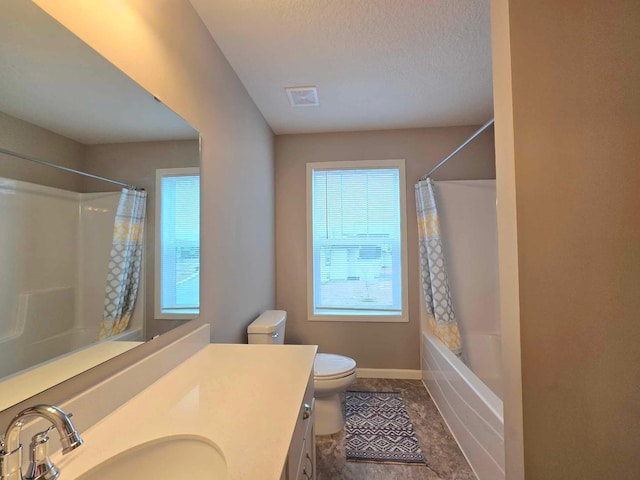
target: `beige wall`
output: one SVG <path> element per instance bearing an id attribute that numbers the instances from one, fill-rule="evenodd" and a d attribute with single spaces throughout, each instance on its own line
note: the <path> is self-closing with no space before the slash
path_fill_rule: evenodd
<path id="1" fill-rule="evenodd" d="M 640 223 L 638 215 L 640 200 L 638 153 L 640 149 L 640 44 L 637 37 L 640 26 L 640 3 L 634 0 L 595 0 L 541 1 L 509 0 L 512 99 L 507 90 L 496 90 L 496 102 L 512 102 L 513 124 L 495 122 L 500 143 L 513 142 L 517 215 L 517 235 L 525 473 L 527 479 L 566 479 L 640 478 L 640 294 Z M 504 61 L 504 51 L 494 48 L 495 62 Z M 504 164 L 509 158 L 498 159 L 498 177 L 502 176 Z M 501 146 L 496 151 L 501 158 L 504 152 Z M 507 397 L 506 405 L 518 399 Z"/>
<path id="2" fill-rule="evenodd" d="M 236 75 L 187 0 L 114 0 L 107 2 L 88 0 L 34 0 L 37 4 L 194 126 L 202 134 L 201 181 L 202 214 L 201 235 L 201 316 L 212 324 L 212 340 L 222 342 L 246 341 L 246 326 L 262 311 L 274 306 L 274 213 L 273 134 Z"/>
<path id="3" fill-rule="evenodd" d="M 155 235 L 156 169 L 167 168 L 198 167 L 200 163 L 198 140 L 143 142 L 118 144 L 88 145 L 85 166 L 86 172 L 126 182 L 144 188 L 148 194 L 147 200 L 145 242 L 145 330 L 147 339 L 167 331 L 185 322 L 183 321 L 155 319 L 154 312 L 155 291 L 154 287 L 155 271 Z M 116 191 L 121 188 L 101 181 L 85 178 L 84 183 L 84 192 Z"/>
<path id="4" fill-rule="evenodd" d="M 82 171 L 85 153 L 83 145 L 75 141 L 32 124 L 0 112 L 0 147 L 16 152 L 35 157 L 42 160 Z M 0 153 L 0 177 L 2 177 L 79 192 L 82 187 L 82 178 L 78 175 L 49 167 L 38 165 L 29 161 Z"/>
<path id="5" fill-rule="evenodd" d="M 419 312 L 420 290 L 418 279 L 417 227 L 413 186 L 419 178 L 473 133 L 478 127 L 441 128 L 298 135 L 282 135 L 276 137 L 276 307 L 288 311 L 287 343 L 319 344 L 320 351 L 349 355 L 356 360 L 359 367 L 378 368 L 419 369 Z M 307 320 L 306 292 L 306 162 L 344 161 L 405 158 L 406 163 L 409 284 L 409 324 L 312 322 Z M 495 178 L 492 131 L 486 131 L 435 175 L 435 180 Z"/>

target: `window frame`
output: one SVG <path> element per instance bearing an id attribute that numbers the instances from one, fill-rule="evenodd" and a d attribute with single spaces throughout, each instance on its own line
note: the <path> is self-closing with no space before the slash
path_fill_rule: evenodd
<path id="1" fill-rule="evenodd" d="M 180 313 L 171 313 L 163 312 L 161 304 L 162 254 L 161 216 L 162 208 L 162 179 L 165 177 L 188 176 L 196 176 L 200 177 L 200 167 L 184 167 L 182 168 L 169 168 L 156 170 L 155 209 L 155 229 L 154 280 L 154 318 L 162 320 L 191 320 L 197 318 L 200 314 L 200 304 L 198 307 L 198 312 Z"/>
<path id="2" fill-rule="evenodd" d="M 404 159 L 393 159 L 389 160 L 369 160 L 347 161 L 313 162 L 306 164 L 306 223 L 307 245 L 307 316 L 309 321 L 350 322 L 397 323 L 405 323 L 409 322 L 408 305 L 408 261 L 407 238 L 406 179 Z M 386 315 L 364 314 L 355 315 L 341 314 L 315 314 L 314 297 L 313 242 L 313 172 L 320 170 L 353 170 L 384 169 L 397 168 L 399 172 L 400 215 L 401 277 L 401 315 Z"/>

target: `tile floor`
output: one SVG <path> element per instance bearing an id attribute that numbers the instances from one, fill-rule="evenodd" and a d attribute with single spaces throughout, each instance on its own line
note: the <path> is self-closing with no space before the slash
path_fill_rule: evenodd
<path id="1" fill-rule="evenodd" d="M 475 476 L 444 422 L 421 381 L 417 380 L 358 379 L 349 390 L 390 391 L 397 391 L 401 392 L 415 431 L 428 465 L 396 465 L 346 461 L 344 446 L 344 430 L 333 435 L 316 437 L 317 466 L 317 480 L 475 480 Z"/>

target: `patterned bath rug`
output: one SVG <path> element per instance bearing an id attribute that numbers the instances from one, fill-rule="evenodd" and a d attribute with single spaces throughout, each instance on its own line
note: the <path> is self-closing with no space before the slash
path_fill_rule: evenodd
<path id="1" fill-rule="evenodd" d="M 379 392 L 347 391 L 346 396 L 346 433 L 345 446 L 347 460 L 383 463 L 421 464 L 426 463 L 400 393 L 396 392 Z"/>

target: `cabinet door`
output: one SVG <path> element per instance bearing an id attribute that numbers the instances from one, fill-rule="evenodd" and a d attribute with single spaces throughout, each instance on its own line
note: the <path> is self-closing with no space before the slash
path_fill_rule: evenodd
<path id="1" fill-rule="evenodd" d="M 311 372 L 308 384 L 300 409 L 298 419 L 291 442 L 288 457 L 288 473 L 287 478 L 290 480 L 298 480 L 304 466 L 302 461 L 304 457 L 305 443 L 309 431 L 313 429 L 313 395 L 314 391 L 313 376 L 313 372 Z"/>
<path id="2" fill-rule="evenodd" d="M 314 399 L 311 405 L 312 405 L 310 421 L 305 437 L 304 442 L 298 480 L 315 480 L 316 476 L 316 459 L 315 438 L 314 419 L 315 421 L 314 408 Z"/>

